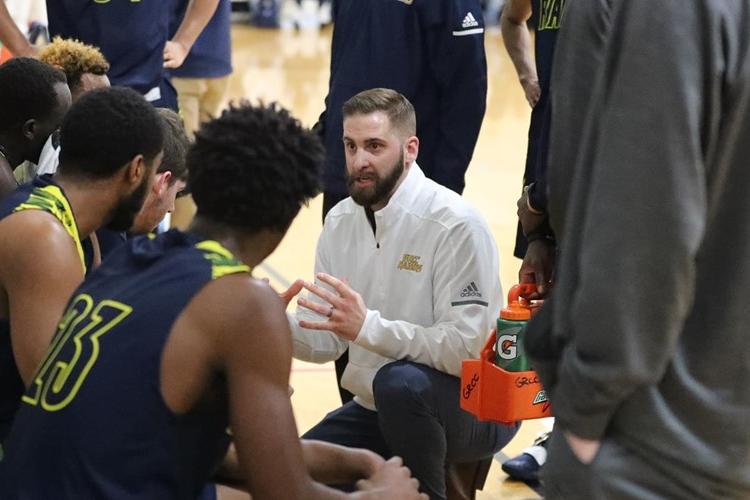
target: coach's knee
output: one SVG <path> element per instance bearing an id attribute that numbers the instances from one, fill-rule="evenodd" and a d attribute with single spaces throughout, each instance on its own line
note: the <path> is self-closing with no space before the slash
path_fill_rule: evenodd
<path id="1" fill-rule="evenodd" d="M 406 361 L 396 361 L 382 367 L 377 373 L 373 381 L 373 392 L 376 406 L 378 411 L 399 410 L 405 411 L 414 405 L 426 405 L 431 398 L 432 385 L 428 376 L 419 366 L 414 363 Z"/>

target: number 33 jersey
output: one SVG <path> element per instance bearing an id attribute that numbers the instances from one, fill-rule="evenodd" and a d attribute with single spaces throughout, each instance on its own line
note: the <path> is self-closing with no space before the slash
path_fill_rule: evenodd
<path id="1" fill-rule="evenodd" d="M 212 404 L 199 404 L 187 414 L 177 415 L 164 404 L 160 384 L 161 355 L 173 324 L 192 298 L 207 282 L 228 274 L 250 271 L 218 243 L 174 230 L 159 236 L 135 238 L 116 251 L 75 291 L 44 360 L 22 398 L 22 404 L 5 445 L 5 456 L 0 465 L 0 489 L 3 498 L 18 499 L 196 499 L 207 479 L 226 451 L 228 418 L 225 392 L 213 395 Z"/>

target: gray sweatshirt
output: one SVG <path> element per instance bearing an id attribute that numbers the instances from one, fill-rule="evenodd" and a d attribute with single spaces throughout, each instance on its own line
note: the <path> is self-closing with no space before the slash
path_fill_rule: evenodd
<path id="1" fill-rule="evenodd" d="M 562 249 L 553 299 L 530 327 L 526 345 L 548 391 L 559 426 L 591 440 L 613 438 L 634 452 L 695 476 L 702 485 L 719 484 L 739 497 L 750 497 L 750 297 L 744 295 L 750 288 L 750 0 L 574 0 L 569 3 L 558 42 L 553 79 L 553 114 L 549 172 L 550 212 Z"/>

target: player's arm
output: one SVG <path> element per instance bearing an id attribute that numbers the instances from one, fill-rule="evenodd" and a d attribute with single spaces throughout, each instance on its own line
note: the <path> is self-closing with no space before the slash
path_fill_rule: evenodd
<path id="1" fill-rule="evenodd" d="M 190 50 L 199 36 L 214 14 L 219 3 L 219 0 L 191 0 L 186 10 L 183 20 L 173 38 L 167 42 L 164 51 L 164 66 L 167 68 L 177 68 L 182 65 Z"/>
<path id="2" fill-rule="evenodd" d="M 69 299 L 83 278 L 83 270 L 80 258 L 72 240 L 60 223 L 50 214 L 39 211 L 28 211 L 15 214 L 5 219 L 0 227 L 0 263 L 0 278 L 8 297 L 11 338 L 15 360 L 23 382 L 29 383 L 38 365 L 44 356 Z"/>
<path id="3" fill-rule="evenodd" d="M 532 13 L 531 0 L 509 0 L 503 9 L 501 20 L 501 30 L 504 44 L 514 66 L 528 102 L 533 108 L 540 97 L 540 89 L 533 54 L 534 52 L 530 35 L 528 29 L 527 22 Z"/>
<path id="4" fill-rule="evenodd" d="M 370 477 L 385 464 L 385 460 L 369 450 L 350 448 L 326 442 L 302 439 L 301 443 L 304 460 L 308 473 L 314 480 L 324 484 L 354 484 L 359 480 Z M 213 477 L 216 482 L 237 488 L 247 489 L 237 455 L 236 448 L 232 444 L 224 461 Z"/>
<path id="5" fill-rule="evenodd" d="M 28 40 L 18 28 L 11 16 L 4 1 L 0 1 L 0 42 L 7 47 L 15 56 L 35 57 L 36 51 L 34 47 L 30 44 Z"/>
<path id="6" fill-rule="evenodd" d="M 393 462 L 383 467 L 361 487 L 372 489 L 348 495 L 313 481 L 307 471 L 288 394 L 288 384 L 291 365 L 291 337 L 283 306 L 277 294 L 267 285 L 241 274 L 222 278 L 208 285 L 201 294 L 200 300 L 193 300 L 196 308 L 191 316 L 210 337 L 216 368 L 225 374 L 230 402 L 230 419 L 241 470 L 249 490 L 255 499 L 302 499 L 377 498 L 372 492 L 387 485 L 387 491 L 397 498 L 417 498 L 414 481 L 403 476 L 407 470 Z"/>

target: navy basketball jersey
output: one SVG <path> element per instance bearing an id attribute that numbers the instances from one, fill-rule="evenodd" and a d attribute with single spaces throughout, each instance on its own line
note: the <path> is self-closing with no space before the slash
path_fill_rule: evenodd
<path id="1" fill-rule="evenodd" d="M 149 101 L 154 101 L 163 77 L 163 50 L 167 39 L 169 28 L 170 2 L 166 0 L 46 0 L 50 35 L 76 39 L 99 47 L 111 66 L 108 75 L 113 85 L 128 86 L 147 96 Z"/>
<path id="2" fill-rule="evenodd" d="M 210 281 L 229 274 L 250 272 L 216 241 L 202 240 L 193 234 L 173 230 L 161 235 L 134 238 L 112 253 L 100 268 L 92 272 L 72 297 L 45 359 L 27 390 L 7 442 L 0 473 L 0 490 L 10 498 L 77 500 L 87 498 L 155 500 L 197 498 L 227 448 L 228 403 L 224 383 L 218 383 L 208 399 L 184 415 L 174 414 L 163 401 L 160 385 L 161 355 L 173 324 L 193 296 Z"/>
<path id="3" fill-rule="evenodd" d="M 4 199 L 0 207 L 0 220 L 14 213 L 27 210 L 39 210 L 47 212 L 56 217 L 65 228 L 75 244 L 81 259 L 81 265 L 85 274 L 86 267 L 83 258 L 83 252 L 76 222 L 71 208 L 61 187 L 55 184 L 50 175 L 38 177 L 31 183 L 22 185 Z M 0 319 L 0 459 L 2 454 L 2 444 L 7 434 L 19 404 L 24 389 L 13 354 L 10 335 L 10 328 L 9 319 Z"/>
<path id="4" fill-rule="evenodd" d="M 535 56 L 537 72 L 540 85 L 544 92 L 548 91 L 550 81 L 553 58 L 556 41 L 557 36 L 561 23 L 565 0 L 534 0 L 533 5 L 534 10 L 538 13 L 538 22 L 535 40 Z"/>

